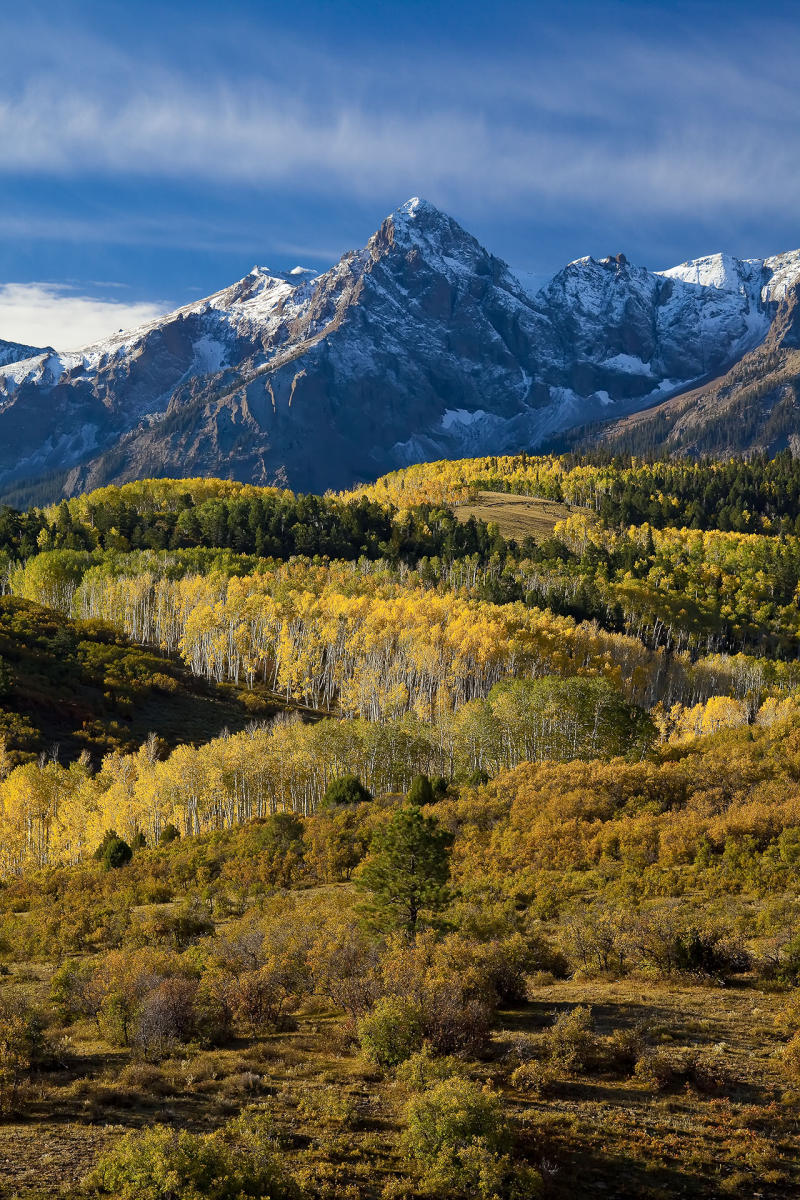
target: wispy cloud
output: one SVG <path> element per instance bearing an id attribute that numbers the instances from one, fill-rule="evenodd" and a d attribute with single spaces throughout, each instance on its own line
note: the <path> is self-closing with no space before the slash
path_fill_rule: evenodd
<path id="1" fill-rule="evenodd" d="M 131 303 L 82 295 L 65 286 L 48 283 L 8 283 L 0 287 L 0 336 L 6 340 L 41 346 L 51 346 L 58 350 L 71 350 L 85 346 L 123 328 L 127 329 L 151 321 L 164 313 L 169 306 L 142 302 Z"/>
<path id="2" fill-rule="evenodd" d="M 440 202 L 474 210 L 482 204 L 558 206 L 579 196 L 599 208 L 673 215 L 711 207 L 725 212 L 759 204 L 763 211 L 794 212 L 800 197 L 800 157 L 796 152 L 800 87 L 792 72 L 755 72 L 753 61 L 769 61 L 778 46 L 784 62 L 796 60 L 800 34 L 787 27 L 771 31 L 769 45 L 755 32 L 745 52 L 681 32 L 655 40 L 618 33 L 543 39 L 540 53 L 527 64 L 512 55 L 501 62 L 417 53 L 406 68 L 334 62 L 305 48 L 304 71 L 297 71 L 295 54 L 269 72 L 196 76 L 81 39 L 59 65 L 57 49 L 50 45 L 46 72 L 29 74 L 23 86 L 0 86 L 0 172 L 76 176 L 92 173 L 298 189 L 366 197 L 419 191 Z"/>

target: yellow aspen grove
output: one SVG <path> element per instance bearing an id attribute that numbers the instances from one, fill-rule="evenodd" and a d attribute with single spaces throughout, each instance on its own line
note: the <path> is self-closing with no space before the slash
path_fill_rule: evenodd
<path id="1" fill-rule="evenodd" d="M 661 665 L 660 652 L 647 650 L 638 640 L 519 603 L 499 605 L 450 592 L 439 592 L 356 571 L 350 564 L 313 565 L 304 559 L 265 572 L 227 579 L 220 575 L 191 575 L 172 580 L 151 575 L 108 577 L 88 571 L 72 602 L 76 617 L 98 617 L 119 626 L 133 640 L 169 651 L 178 650 L 192 672 L 215 681 L 260 682 L 286 699 L 317 709 L 379 721 L 407 710 L 429 718 L 445 699 L 453 708 L 486 695 L 500 679 L 551 674 L 601 675 L 619 683 L 636 702 L 647 703 Z"/>

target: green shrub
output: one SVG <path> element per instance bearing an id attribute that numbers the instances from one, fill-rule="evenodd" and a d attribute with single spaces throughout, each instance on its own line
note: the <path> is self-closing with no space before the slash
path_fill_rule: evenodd
<path id="1" fill-rule="evenodd" d="M 740 937 L 723 925 L 710 923 L 700 926 L 687 920 L 676 904 L 654 905 L 639 916 L 634 936 L 637 951 L 642 961 L 664 974 L 685 973 L 712 979 L 724 979 L 748 970 L 751 965 L 751 958 Z M 798 943 L 798 964 L 800 964 L 800 943 Z"/>
<path id="2" fill-rule="evenodd" d="M 13 1109 L 20 1085 L 27 1079 L 32 1069 L 44 1061 L 47 1045 L 44 1031 L 44 1025 L 39 1014 L 23 1000 L 4 999 L 0 1004 L 0 1113 L 6 1114 Z"/>
<path id="3" fill-rule="evenodd" d="M 401 1142 L 403 1151 L 418 1168 L 423 1188 L 434 1195 L 461 1195 L 489 1200 L 501 1196 L 535 1197 L 541 1191 L 541 1178 L 537 1173 L 510 1160 L 511 1137 L 510 1129 L 503 1116 L 501 1099 L 498 1094 L 461 1078 L 451 1078 L 440 1082 L 410 1100 L 406 1111 L 407 1127 Z"/>
<path id="4" fill-rule="evenodd" d="M 560 1013 L 546 1036 L 546 1044 L 548 1056 L 552 1064 L 567 1072 L 581 1072 L 589 1070 L 597 1066 L 600 1058 L 600 1050 L 590 1009 L 586 1006 L 577 1006 L 570 1011 Z"/>
<path id="5" fill-rule="evenodd" d="M 188 899 L 177 909 L 151 913 L 133 923 L 126 939 L 131 945 L 152 946 L 165 946 L 181 950 L 214 932 L 214 921 L 208 906 L 199 901 L 195 896 Z"/>
<path id="6" fill-rule="evenodd" d="M 433 801 L 437 802 L 445 798 L 448 793 L 449 783 L 448 779 L 443 776 L 436 776 L 431 781 L 431 785 L 433 793 Z"/>
<path id="7" fill-rule="evenodd" d="M 94 1016 L 100 1003 L 95 984 L 95 970 L 90 962 L 67 960 L 54 973 L 51 980 L 50 999 L 60 1019 L 66 1023 L 83 1016 Z"/>
<path id="8" fill-rule="evenodd" d="M 289 1200 L 298 1194 L 294 1185 L 284 1174 L 279 1162 L 260 1138 L 252 1147 L 234 1123 L 218 1134 L 196 1135 L 159 1126 L 126 1135 L 110 1151 L 103 1155 L 86 1182 L 98 1194 L 112 1196 L 117 1200 L 205 1200 L 244 1200 L 251 1197 L 260 1200 Z"/>
<path id="9" fill-rule="evenodd" d="M 511 1084 L 516 1090 L 535 1096 L 546 1096 L 557 1079 L 557 1071 L 551 1063 L 543 1063 L 535 1059 L 522 1062 L 513 1072 L 511 1076 Z"/>
<path id="10" fill-rule="evenodd" d="M 102 862 L 106 869 L 114 869 L 126 865 L 132 858 L 132 849 L 117 833 L 113 828 L 106 831 L 100 844 L 94 852 L 93 857 L 98 861 Z"/>
<path id="11" fill-rule="evenodd" d="M 402 1063 L 421 1048 L 423 1040 L 423 1028 L 422 1015 L 418 1005 L 412 1001 L 399 996 L 385 996 L 377 1001 L 370 1012 L 358 1021 L 357 1034 L 362 1051 L 372 1061 L 383 1067 L 392 1067 Z"/>
<path id="12" fill-rule="evenodd" d="M 6 662 L 0 657 L 0 698 L 7 696 L 12 691 L 13 685 L 13 676 Z"/>
<path id="13" fill-rule="evenodd" d="M 174 824 L 170 823 L 162 829 L 158 839 L 160 845 L 167 845 L 180 838 L 180 832 Z"/>
<path id="14" fill-rule="evenodd" d="M 397 1067 L 396 1078 L 408 1091 L 421 1092 L 446 1079 L 451 1079 L 463 1073 L 463 1063 L 452 1055 L 436 1056 L 429 1045 L 424 1045 L 421 1050 L 414 1053 Z"/>
<path id="15" fill-rule="evenodd" d="M 132 860 L 133 852 L 129 844 L 120 838 L 115 838 L 107 843 L 103 856 L 103 864 L 106 870 L 118 869 L 128 864 Z"/>
<path id="16" fill-rule="evenodd" d="M 297 1110 L 300 1115 L 313 1122 L 315 1126 L 340 1126 L 351 1127 L 356 1123 L 358 1112 L 354 1097 L 337 1085 L 329 1085 L 316 1089 L 309 1089 L 301 1096 Z"/>
<path id="17" fill-rule="evenodd" d="M 407 795 L 407 802 L 416 806 L 421 806 L 434 803 L 435 798 L 432 784 L 426 775 L 421 774 L 414 777 Z"/>
<path id="18" fill-rule="evenodd" d="M 630 1029 L 616 1029 L 604 1045 L 603 1049 L 606 1060 L 606 1065 L 612 1069 L 629 1074 L 633 1072 L 644 1051 L 644 1045 L 641 1031 L 637 1028 Z"/>
<path id="19" fill-rule="evenodd" d="M 636 1064 L 634 1073 L 637 1079 L 649 1087 L 659 1091 L 665 1091 L 673 1087 L 678 1079 L 679 1073 L 672 1056 L 661 1050 L 653 1049 L 644 1052 Z"/>
<path id="20" fill-rule="evenodd" d="M 328 807 L 365 802 L 372 799 L 372 795 L 356 775 L 345 775 L 331 781 L 325 792 L 321 803 L 323 807 Z"/>
<path id="21" fill-rule="evenodd" d="M 781 1066 L 784 1073 L 788 1078 L 796 1082 L 800 1079 L 800 1033 L 796 1033 L 783 1048 L 781 1052 Z"/>

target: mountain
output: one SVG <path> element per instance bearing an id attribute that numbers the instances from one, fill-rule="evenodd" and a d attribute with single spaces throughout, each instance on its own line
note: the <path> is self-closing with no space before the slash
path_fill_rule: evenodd
<path id="1" fill-rule="evenodd" d="M 28 359 L 46 353 L 53 352 L 49 349 L 46 351 L 40 348 L 7 341 L 0 339 L 0 367 Z"/>
<path id="2" fill-rule="evenodd" d="M 724 457 L 758 450 L 771 456 L 788 447 L 800 454 L 800 296 L 797 285 L 799 252 L 753 264 L 732 259 L 724 263 L 720 254 L 676 269 L 685 278 L 696 266 L 704 281 L 719 280 L 710 286 L 734 286 L 745 281 L 760 290 L 763 308 L 777 308 L 765 338 L 718 378 L 698 388 L 691 388 L 654 407 L 586 433 L 573 435 L 573 444 L 603 444 L 617 451 L 638 454 L 664 454 Z"/>
<path id="3" fill-rule="evenodd" d="M 229 288 L 151 323 L 72 354 L 45 350 L 0 368 L 0 489 L 8 498 L 44 501 L 90 487 L 139 477 L 216 475 L 317 491 L 342 487 L 419 460 L 532 449 L 559 430 L 633 413 L 726 371 L 765 339 L 781 297 L 800 274 L 800 253 L 747 264 L 717 255 L 658 274 L 628 263 L 624 255 L 575 260 L 538 289 L 486 250 L 454 220 L 423 200 L 413 199 L 388 217 L 367 244 L 318 277 L 303 268 L 279 276 L 259 267 Z"/>

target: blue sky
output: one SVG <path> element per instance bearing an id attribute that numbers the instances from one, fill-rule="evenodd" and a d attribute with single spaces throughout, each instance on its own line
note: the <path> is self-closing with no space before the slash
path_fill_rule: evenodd
<path id="1" fill-rule="evenodd" d="M 280 270 L 298 263 L 323 269 L 347 249 L 362 244 L 387 212 L 417 193 L 450 211 L 488 247 L 518 267 L 546 274 L 579 255 L 618 252 L 655 270 L 716 249 L 754 257 L 800 246 L 800 25 L 796 3 L 555 3 L 313 0 L 293 5 L 252 0 L 44 2 L 0 10 L 0 337 L 67 347 L 213 291 L 246 273 L 257 262 Z"/>

